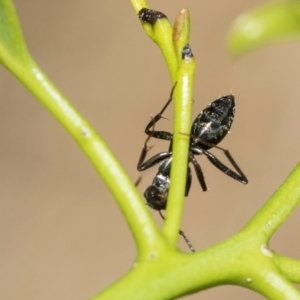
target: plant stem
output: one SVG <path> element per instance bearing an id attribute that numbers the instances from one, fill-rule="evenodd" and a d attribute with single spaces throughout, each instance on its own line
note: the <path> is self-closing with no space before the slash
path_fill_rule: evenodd
<path id="1" fill-rule="evenodd" d="M 300 174 L 300 162 L 291 173 L 289 176 L 265 204 L 246 225 L 243 230 L 246 231 L 253 232 L 251 233 L 257 237 L 260 236 L 260 240 L 267 243 L 271 237 L 279 227 L 289 216 L 299 203 L 300 201 L 300 186 L 299 182 Z"/>
<path id="2" fill-rule="evenodd" d="M 160 235 L 152 218 L 151 218 L 142 198 L 131 180 L 106 144 L 87 121 L 78 113 L 66 98 L 51 82 L 30 57 L 29 55 L 25 60 L 27 64 L 15 63 L 6 64 L 10 70 L 55 117 L 71 135 L 75 140 L 93 165 L 105 183 L 116 200 L 122 212 L 125 217 L 140 251 L 149 253 L 154 248 L 159 248 Z"/>
<path id="3" fill-rule="evenodd" d="M 166 220 L 163 227 L 163 233 L 167 236 L 169 241 L 174 245 L 177 240 L 181 222 L 183 208 L 185 196 L 185 188 L 187 176 L 187 169 L 189 153 L 190 130 L 192 105 L 193 99 L 192 95 L 194 74 L 196 65 L 193 57 L 186 59 L 182 59 L 177 75 L 177 84 L 174 93 L 174 102 L 175 106 L 174 113 L 174 122 L 172 155 L 171 183 L 169 193 Z"/>

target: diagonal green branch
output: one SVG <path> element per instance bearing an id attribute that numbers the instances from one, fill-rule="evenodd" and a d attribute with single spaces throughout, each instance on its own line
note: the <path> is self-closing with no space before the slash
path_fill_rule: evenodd
<path id="1" fill-rule="evenodd" d="M 300 5 L 299 1 L 290 0 L 286 1 L 278 1 L 268 1 L 259 6 L 240 15 L 232 25 L 227 35 L 227 48 L 232 55 L 239 56 L 260 47 L 281 42 L 299 39 L 300 33 Z"/>
<path id="2" fill-rule="evenodd" d="M 292 212 L 300 202 L 300 186 L 299 182 L 300 176 L 300 162 L 284 182 L 265 204 L 246 225 L 243 231 L 247 231 L 261 241 L 267 243 L 271 237 L 283 222 L 289 217 Z"/>
<path id="3" fill-rule="evenodd" d="M 132 182 L 114 155 L 103 140 L 96 132 L 93 128 L 76 110 L 67 99 L 54 85 L 38 66 L 31 57 L 24 41 L 13 4 L 8 0 L 0 0 L 0 61 L 47 109 L 61 124 L 75 140 L 93 165 L 115 198 L 133 234 L 139 250 L 140 254 L 148 254 L 154 249 L 158 250 L 163 247 L 165 243 L 146 207 L 142 198 Z"/>
<path id="4" fill-rule="evenodd" d="M 273 252 L 274 259 L 279 269 L 284 276 L 292 282 L 300 284 L 300 261 L 298 260 L 283 256 L 277 253 Z"/>

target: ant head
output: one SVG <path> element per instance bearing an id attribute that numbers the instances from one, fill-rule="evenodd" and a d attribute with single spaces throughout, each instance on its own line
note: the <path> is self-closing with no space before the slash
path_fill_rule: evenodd
<path id="1" fill-rule="evenodd" d="M 153 186 L 149 186 L 144 193 L 144 196 L 147 201 L 147 205 L 151 207 L 152 209 L 157 210 L 164 210 L 166 209 L 167 197 L 168 194 L 166 193 L 161 193 L 158 188 L 152 185 Z"/>

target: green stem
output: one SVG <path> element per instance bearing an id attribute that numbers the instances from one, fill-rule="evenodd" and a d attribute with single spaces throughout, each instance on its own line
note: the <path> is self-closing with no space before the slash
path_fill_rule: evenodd
<path id="1" fill-rule="evenodd" d="M 172 79 L 172 84 L 174 84 L 176 80 L 176 76 L 178 69 L 178 62 L 176 52 L 174 47 L 172 38 L 173 34 L 173 30 L 167 18 L 161 18 L 156 21 L 154 25 L 146 22 L 141 22 L 143 28 L 148 36 L 157 44 L 161 51 L 167 64 L 171 79 Z M 140 0 L 131 0 L 134 10 L 138 13 L 141 8 L 148 8 L 148 4 L 144 1 Z"/>
<path id="2" fill-rule="evenodd" d="M 174 29 L 174 33 L 166 17 L 162 16 L 153 22 L 143 18 L 141 23 L 148 36 L 158 45 L 162 52 L 167 64 L 173 84 L 177 83 L 174 93 L 174 130 L 172 152 L 172 162 L 171 179 L 166 216 L 166 222 L 164 223 L 163 232 L 172 245 L 175 245 L 178 238 L 178 233 L 181 221 L 184 200 L 187 171 L 187 167 L 189 148 L 189 137 L 191 120 L 192 94 L 193 82 L 195 67 L 195 60 L 192 58 L 186 59 L 182 59 L 182 49 L 188 44 L 190 25 L 190 18 L 188 9 L 183 9 L 176 18 Z M 132 1 L 136 13 L 141 9 L 141 5 L 140 1 Z M 156 14 L 153 11 L 149 13 Z"/>
<path id="3" fill-rule="evenodd" d="M 242 231 L 220 244 L 203 251 L 189 255 L 171 250 L 153 259 L 151 263 L 147 262 L 142 262 L 136 267 L 132 269 L 118 281 L 104 291 L 93 298 L 93 300 L 120 299 L 141 299 L 146 300 L 154 299 L 158 300 L 163 299 L 174 299 L 180 296 L 217 286 L 228 284 L 238 285 L 255 291 L 263 295 L 268 299 L 277 300 L 300 300 L 300 293 L 282 274 L 278 269 L 271 254 L 267 255 L 258 247 L 254 237 Z"/>
<path id="4" fill-rule="evenodd" d="M 292 282 L 296 283 L 300 283 L 300 261 L 298 260 L 283 256 L 280 255 L 274 252 L 273 253 L 274 259 L 281 273 L 285 275 L 287 279 L 288 279 Z"/>
<path id="5" fill-rule="evenodd" d="M 26 59 L 26 64 L 14 63 L 11 61 L 7 65 L 10 70 L 39 100 L 55 117 L 71 135 L 81 148 L 93 165 L 105 183 L 116 200 L 133 234 L 139 250 L 148 252 L 155 248 L 159 248 L 161 237 L 152 218 L 151 218 L 142 198 L 131 180 L 106 144 L 87 121 L 78 113 L 66 98 L 50 81 L 47 77 L 29 56 Z"/>
<path id="6" fill-rule="evenodd" d="M 174 93 L 174 105 L 175 103 L 174 117 L 173 144 L 172 149 L 173 153 L 172 156 L 171 183 L 169 193 L 167 210 L 166 215 L 166 220 L 163 227 L 163 233 L 167 236 L 169 241 L 174 245 L 178 238 L 178 232 L 180 228 L 182 214 L 184 202 L 185 189 L 187 174 L 187 169 L 189 150 L 191 116 L 193 97 L 192 93 L 194 74 L 196 65 L 194 57 L 187 59 L 182 59 L 177 76 L 177 84 Z"/>
<path id="7" fill-rule="evenodd" d="M 149 8 L 148 3 L 147 5 L 147 1 L 143 0 L 131 0 L 131 3 L 137 15 L 139 11 L 143 8 Z"/>
<path id="8" fill-rule="evenodd" d="M 243 230 L 251 232 L 254 236 L 259 237 L 261 241 L 268 242 L 271 237 L 279 227 L 289 216 L 299 203 L 300 201 L 300 186 L 299 182 L 300 174 L 300 163 L 299 163 L 284 182 L 265 204 L 246 225 Z"/>

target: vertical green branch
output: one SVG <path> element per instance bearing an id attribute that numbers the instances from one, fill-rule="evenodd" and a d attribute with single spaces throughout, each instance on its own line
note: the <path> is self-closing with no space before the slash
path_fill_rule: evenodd
<path id="1" fill-rule="evenodd" d="M 195 61 L 192 55 L 191 49 L 188 44 L 189 40 L 190 26 L 190 16 L 187 9 L 183 9 L 176 18 L 173 31 L 167 18 L 163 13 L 146 8 L 141 8 L 138 13 L 141 23 L 148 36 L 158 45 L 162 52 L 166 61 L 173 84 L 176 82 L 176 86 L 174 90 L 174 121 L 172 155 L 172 166 L 170 182 L 171 182 L 169 191 L 166 217 L 166 221 L 163 228 L 163 232 L 171 244 L 175 245 L 178 238 L 178 233 L 181 221 L 184 200 L 189 150 L 189 138 L 191 119 L 192 90 L 195 67 Z M 137 1 L 131 1 L 136 4 Z M 136 5 L 135 8 L 140 7 Z M 189 52 L 188 55 L 185 51 Z"/>
<path id="2" fill-rule="evenodd" d="M 192 92 L 194 75 L 196 64 L 190 47 L 186 45 L 182 53 L 182 57 L 177 76 L 177 84 L 174 93 L 174 102 L 175 106 L 174 113 L 174 117 L 173 154 L 172 152 L 173 157 L 171 173 L 171 181 L 169 193 L 166 220 L 164 224 L 163 231 L 173 245 L 178 240 L 178 232 L 180 228 L 182 214 L 185 195 L 185 190 L 187 175 L 187 165 L 188 165 L 190 133 L 191 115 L 193 96 Z M 188 56 L 184 51 L 189 51 Z"/>

